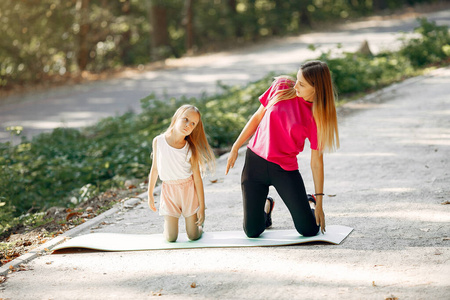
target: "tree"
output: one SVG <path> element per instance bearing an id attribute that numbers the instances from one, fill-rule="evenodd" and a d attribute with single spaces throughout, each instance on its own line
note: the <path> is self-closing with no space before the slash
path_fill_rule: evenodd
<path id="1" fill-rule="evenodd" d="M 89 53 L 90 51 L 88 43 L 88 34 L 90 29 L 89 18 L 89 4 L 90 0 L 77 0 L 77 8 L 79 19 L 79 23 L 78 44 L 79 48 L 77 60 L 78 66 L 80 71 L 85 70 L 89 61 Z"/>
<path id="2" fill-rule="evenodd" d="M 373 7 L 374 11 L 378 11 L 383 10 L 387 8 L 388 8 L 387 1 L 385 0 L 373 0 Z"/>
<path id="3" fill-rule="evenodd" d="M 244 35 L 242 25 L 241 27 L 241 22 L 239 17 L 239 13 L 237 11 L 237 1 L 235 0 L 228 0 L 228 2 L 227 2 L 230 12 L 231 19 L 234 26 L 234 33 L 236 38 L 242 38 L 243 36 Z"/>
<path id="4" fill-rule="evenodd" d="M 152 57 L 154 60 L 158 60 L 167 57 L 170 52 L 170 40 L 168 28 L 167 12 L 167 8 L 163 1 L 154 0 L 150 0 L 150 22 L 152 27 L 151 34 L 151 46 Z"/>
<path id="5" fill-rule="evenodd" d="M 132 57 L 130 57 L 130 52 L 132 47 L 131 42 L 131 31 L 129 26 L 128 25 L 128 29 L 122 33 L 121 44 L 123 45 L 122 48 L 121 58 L 122 62 L 126 65 L 128 65 L 132 64 Z M 131 9 L 131 5 L 130 0 L 124 0 L 122 7 L 122 11 L 125 16 L 129 17 L 130 15 Z"/>
<path id="6" fill-rule="evenodd" d="M 186 38 L 186 49 L 187 53 L 192 52 L 194 44 L 194 36 L 193 15 L 193 0 L 186 0 L 185 5 L 185 10 L 186 12 L 184 22 L 186 35 L 185 40 Z"/>

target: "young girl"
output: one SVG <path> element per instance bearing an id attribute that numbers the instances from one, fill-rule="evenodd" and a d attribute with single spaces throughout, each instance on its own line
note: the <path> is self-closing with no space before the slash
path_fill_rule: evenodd
<path id="1" fill-rule="evenodd" d="M 202 234 L 202 228 L 205 218 L 205 210 L 204 189 L 201 174 L 208 164 L 210 171 L 214 171 L 215 158 L 206 138 L 199 110 L 193 105 L 183 105 L 175 112 L 170 125 L 166 132 L 154 138 L 153 143 L 153 155 L 151 171 L 149 175 L 148 196 L 150 209 L 156 212 L 155 202 L 153 194 L 158 175 L 162 182 L 160 201 L 160 215 L 164 216 L 164 234 L 167 241 L 172 242 L 176 241 L 178 236 L 178 220 L 182 214 L 185 218 L 187 236 L 191 240 L 198 240 Z"/>
<path id="2" fill-rule="evenodd" d="M 244 208 L 244 230 L 249 237 L 258 237 L 266 228 L 272 226 L 271 215 L 273 207 L 273 199 L 268 196 L 269 186 L 273 185 L 288 208 L 293 219 L 297 231 L 304 236 L 312 236 L 317 234 L 319 230 L 325 232 L 325 217 L 322 204 L 324 181 L 324 173 L 323 152 L 336 150 L 339 146 L 339 139 L 335 103 L 335 97 L 330 72 L 326 63 L 319 61 L 310 61 L 301 66 L 296 79 L 281 77 L 277 78 L 270 88 L 259 98 L 261 105 L 248 122 L 233 146 L 227 164 L 226 173 L 233 167 L 238 156 L 238 150 L 246 140 L 252 137 L 248 146 L 241 182 Z M 311 167 L 315 189 L 315 198 L 306 194 L 304 183 L 298 168 L 297 156 L 303 149 L 306 138 L 310 141 L 311 153 Z"/>

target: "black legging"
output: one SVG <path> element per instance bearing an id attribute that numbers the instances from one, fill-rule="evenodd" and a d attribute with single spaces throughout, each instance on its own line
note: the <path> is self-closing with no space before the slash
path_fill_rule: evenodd
<path id="1" fill-rule="evenodd" d="M 294 222 L 296 230 L 303 236 L 313 236 L 317 234 L 320 228 L 316 224 L 315 217 L 310 207 L 307 196 L 303 180 L 298 170 L 292 171 L 287 171 L 283 169 L 278 165 L 261 158 L 249 149 L 247 149 L 245 163 L 241 179 L 241 184 L 243 197 L 244 215 L 244 231 L 248 237 L 258 237 L 265 229 L 265 222 L 264 207 L 269 190 L 269 186 L 273 185 L 289 210 Z"/>

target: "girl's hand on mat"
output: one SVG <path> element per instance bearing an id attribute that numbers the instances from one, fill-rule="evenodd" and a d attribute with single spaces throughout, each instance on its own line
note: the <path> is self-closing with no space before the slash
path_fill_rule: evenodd
<path id="1" fill-rule="evenodd" d="M 148 200 L 149 198 L 148 202 L 149 206 L 152 211 L 156 212 L 157 210 L 155 206 L 155 203 L 153 195 L 149 195 Z"/>
<path id="2" fill-rule="evenodd" d="M 323 234 L 326 230 L 325 229 L 325 216 L 323 210 L 324 209 L 320 206 L 316 206 L 315 213 L 316 222 L 318 226 L 320 226 L 321 231 Z"/>
<path id="3" fill-rule="evenodd" d="M 236 151 L 231 151 L 228 158 L 227 163 L 225 174 L 226 176 L 228 173 L 229 169 L 234 167 L 235 161 L 236 161 L 238 156 L 238 152 Z"/>
<path id="4" fill-rule="evenodd" d="M 197 222 L 195 224 L 198 226 L 202 226 L 204 222 L 205 218 L 205 209 L 199 208 L 199 210 L 197 212 Z"/>

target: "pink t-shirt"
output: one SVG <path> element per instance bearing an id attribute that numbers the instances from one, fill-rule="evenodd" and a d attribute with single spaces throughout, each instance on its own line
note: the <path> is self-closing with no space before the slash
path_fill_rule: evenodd
<path id="1" fill-rule="evenodd" d="M 298 170 L 297 156 L 304 148 L 304 144 L 306 137 L 310 142 L 310 148 L 314 150 L 318 150 L 317 133 L 317 127 L 312 112 L 312 103 L 306 101 L 302 98 L 295 96 L 294 98 L 287 100 L 280 101 L 266 110 L 265 114 L 260 123 L 254 135 L 251 139 L 248 146 L 254 153 L 268 161 L 278 164 L 286 171 Z M 263 94 L 259 98 L 262 105 L 266 107 L 277 88 L 284 89 L 288 85 L 282 84 L 277 87 L 273 85 Z M 290 79 L 279 79 L 285 82 Z"/>

